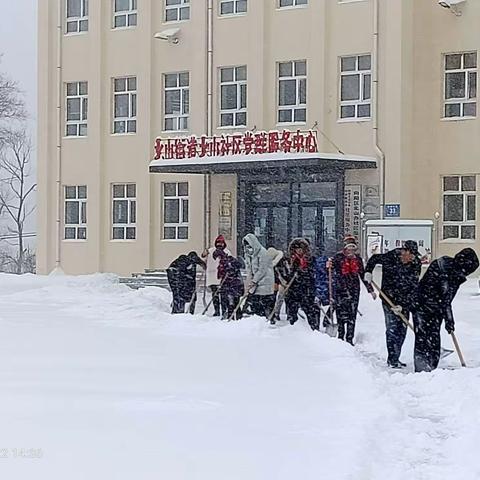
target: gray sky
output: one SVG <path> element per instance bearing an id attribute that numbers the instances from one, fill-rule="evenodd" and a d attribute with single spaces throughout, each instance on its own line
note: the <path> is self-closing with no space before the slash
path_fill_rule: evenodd
<path id="1" fill-rule="evenodd" d="M 37 78 L 37 0 L 0 0 L 2 7 L 2 13 L 0 17 L 0 54 L 3 54 L 0 68 L 19 82 L 21 88 L 26 95 L 28 110 L 33 120 L 36 120 Z"/>
<path id="2" fill-rule="evenodd" d="M 0 65 L 1 70 L 18 82 L 21 89 L 25 94 L 28 110 L 30 117 L 29 125 L 35 147 L 37 102 L 37 1 L 49 1 L 47 0 L 0 0 L 1 7 L 0 24 L 0 54 L 3 54 Z M 35 231 L 35 215 L 31 216 L 26 227 L 28 231 Z M 36 156 L 35 149 L 32 156 L 35 162 Z M 32 238 L 29 243 L 35 244 Z"/>

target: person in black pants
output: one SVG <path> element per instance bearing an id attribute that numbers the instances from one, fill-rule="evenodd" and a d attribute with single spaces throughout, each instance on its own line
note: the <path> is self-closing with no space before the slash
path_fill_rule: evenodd
<path id="1" fill-rule="evenodd" d="M 344 241 L 344 249 L 333 257 L 330 268 L 333 268 L 333 289 L 334 305 L 337 316 L 338 326 L 338 338 L 346 341 L 352 345 L 355 333 L 356 318 L 357 314 L 360 294 L 360 280 L 362 280 L 367 290 L 375 300 L 376 295 L 371 285 L 364 280 L 364 268 L 362 259 L 357 253 L 358 248 L 355 237 L 347 236 Z"/>
<path id="2" fill-rule="evenodd" d="M 177 259 L 173 261 L 167 269 L 167 276 L 173 298 L 172 305 L 172 314 L 181 313 L 185 313 L 185 304 L 190 302 L 189 309 L 190 314 L 194 314 L 196 302 L 196 267 L 198 265 L 205 269 L 205 263 L 199 257 L 196 252 L 192 251 L 187 255 L 180 255 Z"/>
<path id="3" fill-rule="evenodd" d="M 419 258 L 417 241 L 407 240 L 403 247 L 392 250 L 384 254 L 376 254 L 369 259 L 365 268 L 365 281 L 371 283 L 372 275 L 376 265 L 382 265 L 382 282 L 381 287 L 383 292 L 396 306 L 392 309 L 384 299 L 382 299 L 386 328 L 386 342 L 388 354 L 387 363 L 391 368 L 398 368 L 406 366 L 400 359 L 401 351 L 407 332 L 407 326 L 399 316 L 400 312 L 408 319 L 412 310 L 413 305 L 421 271 L 421 263 Z"/>
<path id="4" fill-rule="evenodd" d="M 459 287 L 466 281 L 468 275 L 472 274 L 479 266 L 479 260 L 474 250 L 466 247 L 453 258 L 446 256 L 440 258 L 432 262 L 427 271 L 419 283 L 415 304 L 416 314 L 414 318 L 415 332 L 414 362 L 416 372 L 431 371 L 437 368 L 440 359 L 441 347 L 441 339 L 440 332 L 442 321 L 445 320 L 445 328 L 449 334 L 455 331 L 455 323 L 451 304 L 458 291 Z"/>
<path id="5" fill-rule="evenodd" d="M 287 319 L 292 326 L 298 319 L 298 311 L 300 308 L 305 312 L 309 324 L 312 330 L 319 331 L 319 308 L 315 302 L 316 293 L 315 278 L 315 265 L 314 260 L 308 240 L 301 238 L 296 238 L 290 243 L 289 250 L 289 258 L 290 268 L 286 279 L 288 283 L 296 276 L 285 295 L 285 299 Z"/>

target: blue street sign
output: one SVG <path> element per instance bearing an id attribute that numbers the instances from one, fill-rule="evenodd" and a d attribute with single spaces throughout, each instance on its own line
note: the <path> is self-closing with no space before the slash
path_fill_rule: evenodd
<path id="1" fill-rule="evenodd" d="M 400 216 L 400 204 L 386 204 L 385 207 L 385 217 L 388 218 L 399 218 Z"/>

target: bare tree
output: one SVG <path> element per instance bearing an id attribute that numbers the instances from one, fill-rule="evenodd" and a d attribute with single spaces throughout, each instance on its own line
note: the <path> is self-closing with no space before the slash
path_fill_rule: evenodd
<path id="1" fill-rule="evenodd" d="M 36 184 L 31 179 L 31 155 L 32 147 L 30 138 L 24 129 L 4 129 L 0 131 L 0 212 L 4 214 L 8 220 L 7 230 L 9 235 L 16 237 L 17 253 L 11 259 L 15 273 L 23 273 L 25 264 L 25 257 L 27 252 L 24 245 L 25 221 L 34 212 L 35 206 L 30 206 L 29 198 L 36 188 Z"/>
<path id="2" fill-rule="evenodd" d="M 18 86 L 17 82 L 12 80 L 2 72 L 0 72 L 0 121 L 5 120 L 21 120 L 26 117 L 25 104 L 23 95 Z"/>

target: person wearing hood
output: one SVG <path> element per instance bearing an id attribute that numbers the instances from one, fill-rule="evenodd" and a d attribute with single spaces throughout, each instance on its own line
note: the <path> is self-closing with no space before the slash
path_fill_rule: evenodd
<path id="1" fill-rule="evenodd" d="M 479 260 L 474 250 L 470 248 L 464 248 L 453 258 L 444 256 L 432 262 L 427 271 L 419 283 L 415 302 L 416 314 L 414 318 L 415 334 L 414 358 L 415 372 L 430 371 L 436 369 L 439 363 L 441 350 L 441 337 L 440 333 L 442 321 L 445 321 L 445 329 L 449 334 L 455 331 L 455 323 L 451 304 L 457 293 L 459 288 L 466 280 L 467 276 L 475 272 L 479 266 Z"/>
<path id="2" fill-rule="evenodd" d="M 319 330 L 319 309 L 315 302 L 316 295 L 315 272 L 315 265 L 309 242 L 303 238 L 298 238 L 291 241 L 289 247 L 289 255 L 291 272 L 289 280 L 291 283 L 289 288 L 285 295 L 285 300 L 287 312 L 287 319 L 292 326 L 298 319 L 298 311 L 300 308 L 305 312 L 309 324 L 312 330 Z"/>
<path id="3" fill-rule="evenodd" d="M 274 274 L 272 260 L 267 251 L 260 243 L 256 236 L 252 234 L 247 234 L 243 240 L 243 244 L 245 256 L 247 279 L 247 286 L 246 290 L 249 294 L 248 303 L 253 313 L 262 316 L 268 317 L 274 306 Z"/>
<path id="4" fill-rule="evenodd" d="M 401 248 L 397 248 L 386 253 L 372 255 L 368 261 L 365 270 L 365 281 L 371 283 L 374 269 L 376 265 L 382 265 L 382 283 L 381 288 L 383 292 L 395 305 L 394 309 L 382 298 L 386 329 L 386 342 L 388 354 L 387 364 L 394 369 L 407 366 L 400 361 L 401 350 L 407 333 L 407 326 L 397 313 L 402 313 L 408 319 L 412 310 L 415 295 L 421 272 L 421 262 L 419 257 L 417 241 L 408 240 Z"/>
<path id="5" fill-rule="evenodd" d="M 203 268 L 207 268 L 202 259 L 198 256 L 196 252 L 192 251 L 187 255 L 180 255 L 177 259 L 173 261 L 167 269 L 167 276 L 173 298 L 172 307 L 172 314 L 181 313 L 185 313 L 185 304 L 190 302 L 189 309 L 190 314 L 194 314 L 196 302 L 196 269 L 198 265 Z"/>
<path id="6" fill-rule="evenodd" d="M 274 315 L 269 322 L 273 325 L 280 320 L 280 312 L 284 301 L 285 293 L 285 288 L 288 282 L 286 280 L 287 276 L 285 268 L 288 268 L 288 263 L 282 251 L 278 250 L 273 247 L 268 247 L 267 252 L 271 259 L 274 271 L 274 294 L 275 298 L 274 307 Z"/>
<path id="7" fill-rule="evenodd" d="M 360 293 L 360 280 L 363 282 L 367 290 L 375 300 L 376 295 L 370 283 L 364 281 L 364 267 L 362 259 L 357 253 L 358 249 L 357 243 L 355 238 L 351 236 L 347 236 L 344 240 L 344 249 L 332 258 L 334 302 L 337 316 L 338 326 L 338 338 L 344 340 L 353 345 Z"/>
<path id="8" fill-rule="evenodd" d="M 216 255 L 214 259 L 213 255 L 217 250 L 223 252 L 228 256 L 232 254 L 227 247 L 225 239 L 223 235 L 219 235 L 214 242 L 214 246 L 207 249 L 202 253 L 202 258 L 204 258 L 206 263 L 206 285 L 210 290 L 213 298 L 214 316 L 220 316 L 221 312 L 221 307 L 220 296 L 218 291 L 221 281 L 218 275 L 218 269 L 221 255 Z M 223 316 L 226 312 L 222 312 Z"/>

